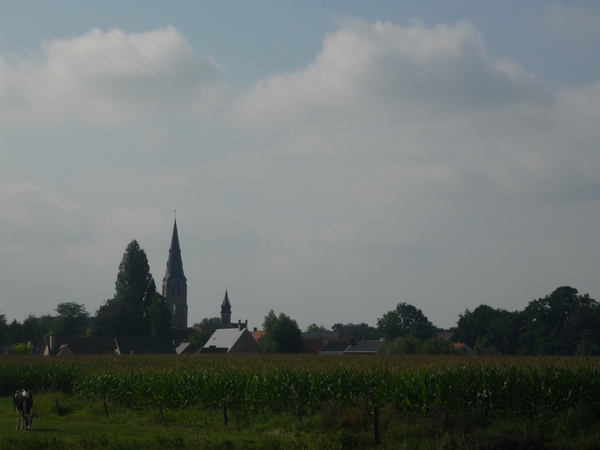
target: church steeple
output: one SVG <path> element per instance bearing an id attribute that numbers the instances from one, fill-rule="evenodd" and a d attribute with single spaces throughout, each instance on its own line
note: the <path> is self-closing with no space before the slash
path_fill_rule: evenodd
<path id="1" fill-rule="evenodd" d="M 166 273 L 163 282 L 178 279 L 187 281 L 183 271 L 183 265 L 181 256 L 181 252 L 178 235 L 177 224 L 175 219 L 174 225 L 168 259 Z"/>
<path id="2" fill-rule="evenodd" d="M 176 220 L 175 220 L 165 275 L 163 279 L 162 294 L 165 298 L 172 314 L 171 323 L 173 327 L 182 328 L 187 328 L 187 280 L 184 274 Z"/>
<path id="3" fill-rule="evenodd" d="M 231 305 L 229 301 L 227 289 L 226 290 L 225 294 L 221 307 L 221 324 L 223 325 L 227 325 L 231 324 Z"/>

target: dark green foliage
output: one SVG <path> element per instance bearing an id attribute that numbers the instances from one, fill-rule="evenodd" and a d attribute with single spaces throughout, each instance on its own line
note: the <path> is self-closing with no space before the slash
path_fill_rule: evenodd
<path id="1" fill-rule="evenodd" d="M 456 355 L 460 354 L 451 342 L 437 338 L 432 338 L 425 340 L 420 340 L 411 335 L 398 337 L 380 349 L 380 353 L 385 354 L 414 355 L 418 354 L 429 355 Z"/>
<path id="2" fill-rule="evenodd" d="M 23 325 L 14 319 L 7 327 L 6 332 L 6 337 L 5 344 L 13 344 L 17 343 L 24 342 Z"/>
<path id="3" fill-rule="evenodd" d="M 481 304 L 471 312 L 468 308 L 464 314 L 459 314 L 459 319 L 454 333 L 453 340 L 457 342 L 467 343 L 471 348 L 475 348 L 478 337 L 483 337 L 486 333 L 494 317 L 495 311 L 491 306 Z"/>
<path id="4" fill-rule="evenodd" d="M 4 314 L 0 314 L 0 346 L 2 346 L 5 342 L 7 338 L 7 335 L 8 325 L 6 320 L 6 316 Z"/>
<path id="5" fill-rule="evenodd" d="M 381 334 L 379 330 L 365 323 L 356 324 L 352 323 L 345 324 L 337 323 L 332 326 L 332 330 L 340 333 L 340 337 L 345 338 L 360 340 L 377 340 L 381 338 Z"/>
<path id="6" fill-rule="evenodd" d="M 51 332 L 55 335 L 60 336 L 72 336 L 85 335 L 85 331 L 86 319 L 89 315 L 85 309 L 85 305 L 72 302 L 66 302 L 64 303 L 59 303 L 56 308 L 57 316 L 52 322 L 52 328 Z"/>
<path id="7" fill-rule="evenodd" d="M 494 309 L 486 305 L 481 305 L 471 312 L 467 309 L 464 314 L 459 314 L 459 320 L 452 339 L 456 342 L 465 342 L 480 354 L 492 354 L 581 355 L 591 355 L 600 354 L 600 309 L 597 302 L 586 295 L 578 295 L 577 289 L 563 285 L 546 297 L 531 301 L 523 311 L 508 312 L 502 309 Z"/>
<path id="8" fill-rule="evenodd" d="M 171 337 L 173 333 L 170 322 L 171 318 L 171 313 L 163 296 L 157 293 L 156 293 L 153 298 L 148 312 L 150 324 L 150 337 Z"/>
<path id="9" fill-rule="evenodd" d="M 202 321 L 195 325 L 202 327 L 202 325 L 215 324 L 220 324 L 221 322 L 221 318 L 219 317 L 214 317 L 210 318 L 203 318 Z"/>
<path id="10" fill-rule="evenodd" d="M 263 352 L 268 353 L 300 353 L 305 351 L 304 343 L 301 336 L 301 332 L 296 321 L 281 312 L 277 317 L 272 309 L 265 318 L 263 324 L 263 328 L 266 333 L 259 343 Z"/>
<path id="11" fill-rule="evenodd" d="M 311 324 L 306 328 L 306 332 L 325 332 L 330 331 L 325 326 L 321 325 L 320 326 L 314 323 L 312 324 Z"/>
<path id="12" fill-rule="evenodd" d="M 199 349 L 202 348 L 208 341 L 213 334 L 209 331 L 195 331 L 184 341 L 192 343 Z"/>
<path id="13" fill-rule="evenodd" d="M 95 324 L 96 334 L 111 336 L 131 336 L 144 337 L 150 335 L 150 323 L 149 310 L 153 299 L 156 293 L 156 288 L 154 280 L 150 272 L 148 261 L 144 250 L 140 248 L 135 239 L 126 248 L 120 265 L 115 285 L 116 289 L 114 298 L 108 300 L 97 311 Z"/>
<path id="14" fill-rule="evenodd" d="M 389 341 L 402 336 L 412 335 L 418 339 L 427 339 L 431 337 L 433 333 L 433 326 L 421 310 L 412 305 L 405 303 L 399 303 L 394 310 L 384 314 L 382 318 L 378 319 L 377 324 L 377 328 L 381 333 L 383 338 Z"/>

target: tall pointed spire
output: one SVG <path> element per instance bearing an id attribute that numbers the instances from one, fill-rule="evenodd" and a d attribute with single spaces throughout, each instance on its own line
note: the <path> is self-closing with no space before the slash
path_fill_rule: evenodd
<path id="1" fill-rule="evenodd" d="M 183 271 L 183 265 L 181 256 L 181 252 L 178 235 L 177 224 L 175 220 L 172 236 L 166 272 L 163 282 L 168 282 L 177 279 L 187 281 Z"/>
<path id="2" fill-rule="evenodd" d="M 227 289 L 226 287 L 226 290 L 224 298 L 221 307 L 221 324 L 223 325 L 230 324 L 231 322 L 231 305 L 229 301 Z"/>
<path id="3" fill-rule="evenodd" d="M 171 323 L 173 327 L 180 328 L 187 328 L 188 307 L 187 304 L 187 279 L 184 274 L 176 220 L 175 219 L 173 230 L 166 271 L 163 281 L 162 290 L 162 294 L 166 301 L 168 306 L 171 311 Z"/>

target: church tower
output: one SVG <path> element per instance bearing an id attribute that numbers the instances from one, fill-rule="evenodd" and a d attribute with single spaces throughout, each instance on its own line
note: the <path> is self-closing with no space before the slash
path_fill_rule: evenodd
<path id="1" fill-rule="evenodd" d="M 187 280 L 184 274 L 177 228 L 176 220 L 175 220 L 167 264 L 166 274 L 163 279 L 162 294 L 172 314 L 171 321 L 171 325 L 175 328 L 187 328 L 188 309 L 187 304 Z"/>
<path id="2" fill-rule="evenodd" d="M 231 323 L 231 306 L 229 301 L 227 289 L 226 288 L 225 296 L 221 306 L 221 325 L 230 325 Z"/>

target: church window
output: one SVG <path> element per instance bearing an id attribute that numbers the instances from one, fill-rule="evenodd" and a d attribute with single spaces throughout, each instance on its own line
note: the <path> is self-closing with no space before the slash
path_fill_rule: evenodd
<path id="1" fill-rule="evenodd" d="M 172 313 L 173 315 L 177 315 L 177 306 L 178 305 L 174 304 L 172 306 Z"/>

